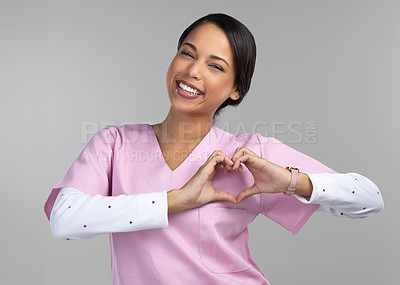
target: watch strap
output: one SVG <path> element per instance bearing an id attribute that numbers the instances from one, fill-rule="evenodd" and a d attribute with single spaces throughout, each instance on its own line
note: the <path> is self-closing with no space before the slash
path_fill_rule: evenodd
<path id="1" fill-rule="evenodd" d="M 294 167 L 286 167 L 291 173 L 291 180 L 289 185 L 284 193 L 285 195 L 289 196 L 295 193 L 295 188 L 297 181 L 298 177 L 299 169 Z"/>

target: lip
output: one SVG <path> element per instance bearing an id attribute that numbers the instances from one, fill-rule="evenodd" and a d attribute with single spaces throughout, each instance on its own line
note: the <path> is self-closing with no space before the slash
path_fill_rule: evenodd
<path id="1" fill-rule="evenodd" d="M 204 94 L 204 93 L 200 91 L 193 85 L 185 81 L 181 80 L 177 80 L 176 83 L 176 92 L 181 96 L 187 99 L 194 99 L 202 97 Z M 200 95 L 193 95 L 186 92 L 182 89 L 179 87 L 179 83 L 181 82 L 186 85 L 191 87 L 191 88 L 195 89 L 201 93 Z"/>
<path id="2" fill-rule="evenodd" d="M 176 80 L 177 86 L 178 84 L 178 87 L 180 82 L 192 88 L 193 89 L 197 90 L 200 94 L 200 95 L 204 95 L 204 92 L 196 86 L 186 81 L 182 80 Z"/>

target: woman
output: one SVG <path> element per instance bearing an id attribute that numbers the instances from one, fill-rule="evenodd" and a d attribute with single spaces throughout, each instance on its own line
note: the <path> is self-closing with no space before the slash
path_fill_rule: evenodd
<path id="1" fill-rule="evenodd" d="M 226 106 L 239 104 L 249 89 L 255 63 L 256 49 L 253 37 L 245 26 L 231 17 L 223 14 L 210 14 L 196 21 L 184 31 L 179 40 L 177 53 L 168 70 L 166 80 L 171 106 L 166 119 L 158 125 L 136 124 L 120 126 L 109 126 L 96 133 L 66 174 L 54 188 L 44 207 L 55 236 L 66 240 L 90 238 L 99 234 L 110 233 L 113 284 L 269 284 L 266 277 L 250 256 L 247 225 L 260 213 L 280 224 L 295 235 L 316 210 L 338 217 L 361 218 L 383 210 L 383 201 L 377 186 L 367 178 L 357 173 L 339 174 L 315 160 L 285 145 L 276 139 L 254 134 L 233 135 L 213 125 L 213 118 Z"/>

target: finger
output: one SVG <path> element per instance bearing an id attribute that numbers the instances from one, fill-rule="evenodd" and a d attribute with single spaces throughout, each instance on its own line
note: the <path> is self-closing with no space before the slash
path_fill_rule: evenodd
<path id="1" fill-rule="evenodd" d="M 214 156 L 221 155 L 226 157 L 230 159 L 228 160 L 231 160 L 231 158 L 221 150 L 216 150 L 209 156 L 208 160 L 211 160 Z"/>
<path id="2" fill-rule="evenodd" d="M 213 157 L 221 156 L 224 157 L 223 161 L 220 161 L 219 159 L 220 165 L 226 166 L 224 167 L 228 170 L 232 170 L 232 167 L 234 163 L 229 156 L 224 153 L 221 151 L 215 151 L 215 154 L 214 152 Z"/>
<path id="3" fill-rule="evenodd" d="M 237 202 L 238 203 L 244 199 L 248 197 L 253 195 L 262 193 L 259 189 L 259 188 L 254 185 L 256 184 L 253 184 L 253 185 L 240 192 L 236 198 Z"/>
<path id="4" fill-rule="evenodd" d="M 245 152 L 245 148 L 243 147 L 237 147 L 233 156 L 232 155 L 232 160 L 234 163 L 236 159 L 242 155 L 244 155 Z"/>
<path id="5" fill-rule="evenodd" d="M 232 167 L 234 163 L 229 159 L 231 158 L 227 158 L 228 160 L 228 162 L 224 164 L 225 168 L 224 166 L 224 172 L 225 174 L 230 173 L 233 171 Z"/>
<path id="6" fill-rule="evenodd" d="M 206 162 L 208 162 L 212 160 L 214 156 L 218 155 L 222 153 L 224 153 L 220 150 L 214 150 L 212 154 L 211 152 L 211 154 L 208 158 Z"/>
<path id="7" fill-rule="evenodd" d="M 205 173 L 209 176 L 207 177 L 213 177 L 214 174 L 215 176 L 215 171 L 222 165 L 230 164 L 231 166 L 233 163 L 228 156 L 227 156 L 224 154 L 216 153 L 212 155 L 211 160 L 207 162 L 203 165 L 205 169 L 207 169 Z"/>
<path id="8" fill-rule="evenodd" d="M 234 161 L 234 165 L 232 167 L 233 170 L 238 169 L 241 165 L 239 164 L 243 163 L 246 164 L 248 162 L 253 162 L 255 161 L 255 157 L 252 155 L 246 154 L 239 157 Z"/>
<path id="9" fill-rule="evenodd" d="M 240 157 L 246 155 L 251 155 L 257 157 L 259 156 L 255 154 L 255 153 L 245 147 L 237 147 L 235 153 L 232 157 L 232 161 L 235 162 Z"/>
<path id="10" fill-rule="evenodd" d="M 235 153 L 232 157 L 232 159 L 233 159 L 240 155 L 241 154 L 249 154 L 257 156 L 258 155 L 254 153 L 254 152 L 249 149 L 245 147 L 237 147 L 235 151 Z"/>
<path id="11" fill-rule="evenodd" d="M 215 189 L 214 194 L 213 201 L 228 201 L 237 204 L 237 200 L 235 196 L 232 193 L 216 190 Z"/>

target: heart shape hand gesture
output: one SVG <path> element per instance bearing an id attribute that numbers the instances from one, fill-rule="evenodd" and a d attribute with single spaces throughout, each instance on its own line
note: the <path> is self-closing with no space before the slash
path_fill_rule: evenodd
<path id="1" fill-rule="evenodd" d="M 196 173 L 181 189 L 177 190 L 180 194 L 179 211 L 182 210 L 201 206 L 212 201 L 229 201 L 236 204 L 242 200 L 252 195 L 263 193 L 283 193 L 290 183 L 291 175 L 289 171 L 282 167 L 266 160 L 245 147 L 238 147 L 235 152 L 232 159 L 220 150 L 214 151 Z M 225 167 L 224 172 L 229 173 L 238 170 L 243 170 L 241 163 L 245 165 L 252 174 L 254 179 L 254 184 L 240 192 L 237 197 L 230 193 L 215 189 L 213 183 L 213 179 L 219 167 L 221 166 Z"/>

